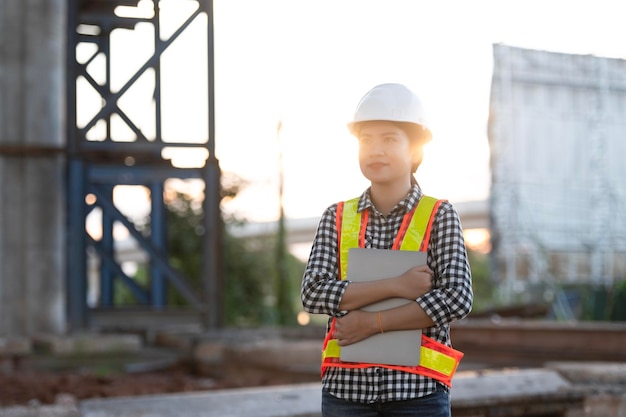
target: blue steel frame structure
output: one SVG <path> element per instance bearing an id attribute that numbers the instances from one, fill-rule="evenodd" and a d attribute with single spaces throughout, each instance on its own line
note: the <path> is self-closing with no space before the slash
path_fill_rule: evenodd
<path id="1" fill-rule="evenodd" d="M 167 288 L 170 284 L 185 298 L 191 308 L 198 311 L 205 328 L 217 328 L 223 325 L 222 282 L 222 238 L 223 228 L 219 206 L 221 172 L 215 151 L 213 0 L 185 0 L 198 2 L 197 10 L 176 29 L 168 39 L 162 40 L 159 34 L 160 0 L 153 0 L 154 14 L 151 18 L 120 18 L 113 12 L 117 6 L 137 6 L 139 0 L 68 0 L 67 97 L 67 181 L 68 208 L 67 315 L 69 330 L 80 330 L 89 327 L 91 310 L 87 301 L 87 250 L 94 250 L 99 258 L 100 290 L 98 308 L 114 309 L 114 281 L 119 280 L 132 292 L 141 310 L 167 311 Z M 208 107 L 208 136 L 206 143 L 164 142 L 161 133 L 161 82 L 160 59 L 163 53 L 202 13 L 207 17 L 208 90 L 206 96 Z M 202 291 L 192 288 L 184 276 L 169 264 L 167 256 L 166 209 L 162 198 L 165 181 L 171 178 L 199 178 L 205 182 L 205 196 L 203 206 L 204 237 L 203 242 Z M 111 31 L 119 28 L 132 29 L 139 22 L 150 22 L 154 28 L 154 53 L 120 89 L 114 92 L 110 86 Z M 131 119 L 118 105 L 118 101 L 148 69 L 154 70 L 155 138 L 147 138 Z M 148 256 L 150 268 L 150 285 L 145 288 L 126 275 L 115 259 L 113 229 L 114 222 L 122 223 Z M 113 188 L 118 185 L 143 185 L 151 190 L 150 235 L 146 238 L 113 203 Z M 82 76 L 101 97 L 103 106 L 85 126 L 77 126 L 77 79 Z M 209 156 L 203 168 L 176 168 L 161 156 L 164 147 L 205 147 Z M 116 142 L 111 137 L 111 118 L 118 115 L 134 133 L 137 140 L 130 142 Z M 93 239 L 86 230 L 86 218 L 96 206 L 102 211 L 102 236 L 100 240 Z M 106 66 L 105 82 L 97 82 L 86 68 L 98 55 L 105 58 Z M 76 55 L 77 47 L 83 41 L 96 46 L 94 55 L 86 62 L 78 63 Z M 106 138 L 101 141 L 87 140 L 87 132 L 100 121 L 106 122 Z M 94 31 L 80 31 L 79 27 L 91 27 Z"/>

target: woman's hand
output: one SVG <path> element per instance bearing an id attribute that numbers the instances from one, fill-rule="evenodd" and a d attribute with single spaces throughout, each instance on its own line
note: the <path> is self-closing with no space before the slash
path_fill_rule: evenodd
<path id="1" fill-rule="evenodd" d="M 397 287 L 398 296 L 403 298 L 412 299 L 416 299 L 430 291 L 433 287 L 434 273 L 428 266 L 424 265 L 421 266 L 413 267 L 395 279 Z"/>
<path id="2" fill-rule="evenodd" d="M 377 318 L 377 313 L 363 311 L 361 310 L 353 310 L 344 316 L 336 320 L 334 338 L 337 339 L 339 346 L 346 346 L 358 342 L 376 333 L 379 333 L 379 328 Z"/>

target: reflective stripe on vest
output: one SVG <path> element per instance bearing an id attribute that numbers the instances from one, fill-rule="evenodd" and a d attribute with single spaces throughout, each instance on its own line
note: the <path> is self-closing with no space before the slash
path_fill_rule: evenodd
<path id="1" fill-rule="evenodd" d="M 336 319 L 333 319 L 329 330 L 324 341 L 322 356 L 322 376 L 328 367 L 361 368 L 376 366 L 424 375 L 440 381 L 449 386 L 462 357 L 463 353 L 423 335 L 420 351 L 420 364 L 414 367 L 379 364 L 348 362 L 340 361 L 341 348 L 332 336 L 334 335 Z M 392 246 L 393 250 L 410 250 L 427 251 L 433 219 L 442 201 L 431 197 L 423 196 L 414 209 L 405 215 L 400 229 Z M 348 252 L 350 248 L 365 246 L 365 231 L 367 226 L 369 211 L 365 210 L 362 214 L 358 210 L 358 197 L 338 204 L 336 221 L 338 233 L 339 261 L 339 275 L 342 280 L 346 279 Z"/>

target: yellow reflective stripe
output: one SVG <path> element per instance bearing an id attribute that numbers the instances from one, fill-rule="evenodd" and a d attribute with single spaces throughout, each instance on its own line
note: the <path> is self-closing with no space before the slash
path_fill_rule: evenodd
<path id="1" fill-rule="evenodd" d="M 446 376 L 451 376 L 454 372 L 458 363 L 455 358 L 429 348 L 422 346 L 420 349 L 420 361 L 419 366 L 425 367 L 438 372 Z M 322 362 L 327 358 L 339 358 L 340 354 L 341 348 L 338 344 L 336 339 L 332 339 L 328 341 L 326 348 L 322 353 Z"/>
<path id="2" fill-rule="evenodd" d="M 341 349 L 336 339 L 330 339 L 327 344 L 325 349 L 322 353 L 322 361 L 327 358 L 339 358 L 340 356 L 340 351 Z"/>
<path id="3" fill-rule="evenodd" d="M 407 229 L 403 240 L 400 247 L 400 250 L 408 250 L 419 251 L 423 238 L 425 235 L 433 208 L 437 202 L 437 199 L 429 196 L 422 196 Z"/>
<path id="4" fill-rule="evenodd" d="M 436 371 L 447 376 L 451 376 L 455 370 L 456 364 L 455 358 L 434 350 L 422 346 L 420 352 L 420 366 L 422 366 Z"/>
<path id="5" fill-rule="evenodd" d="M 358 243 L 361 219 L 361 214 L 358 210 L 358 197 L 344 202 L 341 227 L 340 254 L 341 279 L 346 280 L 348 257 L 348 252 L 350 248 L 358 248 Z"/>

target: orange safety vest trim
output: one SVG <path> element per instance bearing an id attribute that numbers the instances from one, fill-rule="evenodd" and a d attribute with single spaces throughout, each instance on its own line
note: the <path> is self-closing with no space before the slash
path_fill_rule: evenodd
<path id="1" fill-rule="evenodd" d="M 333 337 L 335 330 L 336 319 L 333 319 L 329 330 L 323 343 L 322 360 L 322 377 L 328 367 L 357 368 L 365 368 L 375 366 L 418 374 L 433 378 L 451 387 L 451 380 L 464 354 L 429 337 L 422 335 L 420 351 L 420 364 L 414 367 L 380 364 L 349 362 L 340 361 L 340 354 L 341 348 Z M 433 220 L 442 201 L 428 196 L 423 196 L 415 208 L 405 215 L 400 229 L 392 246 L 392 250 L 410 250 L 427 251 Z M 348 252 L 350 248 L 357 247 L 363 248 L 365 243 L 365 231 L 367 226 L 369 211 L 358 212 L 358 198 L 338 203 L 337 209 L 336 222 L 338 233 L 339 261 L 339 276 L 342 281 L 346 279 Z"/>

